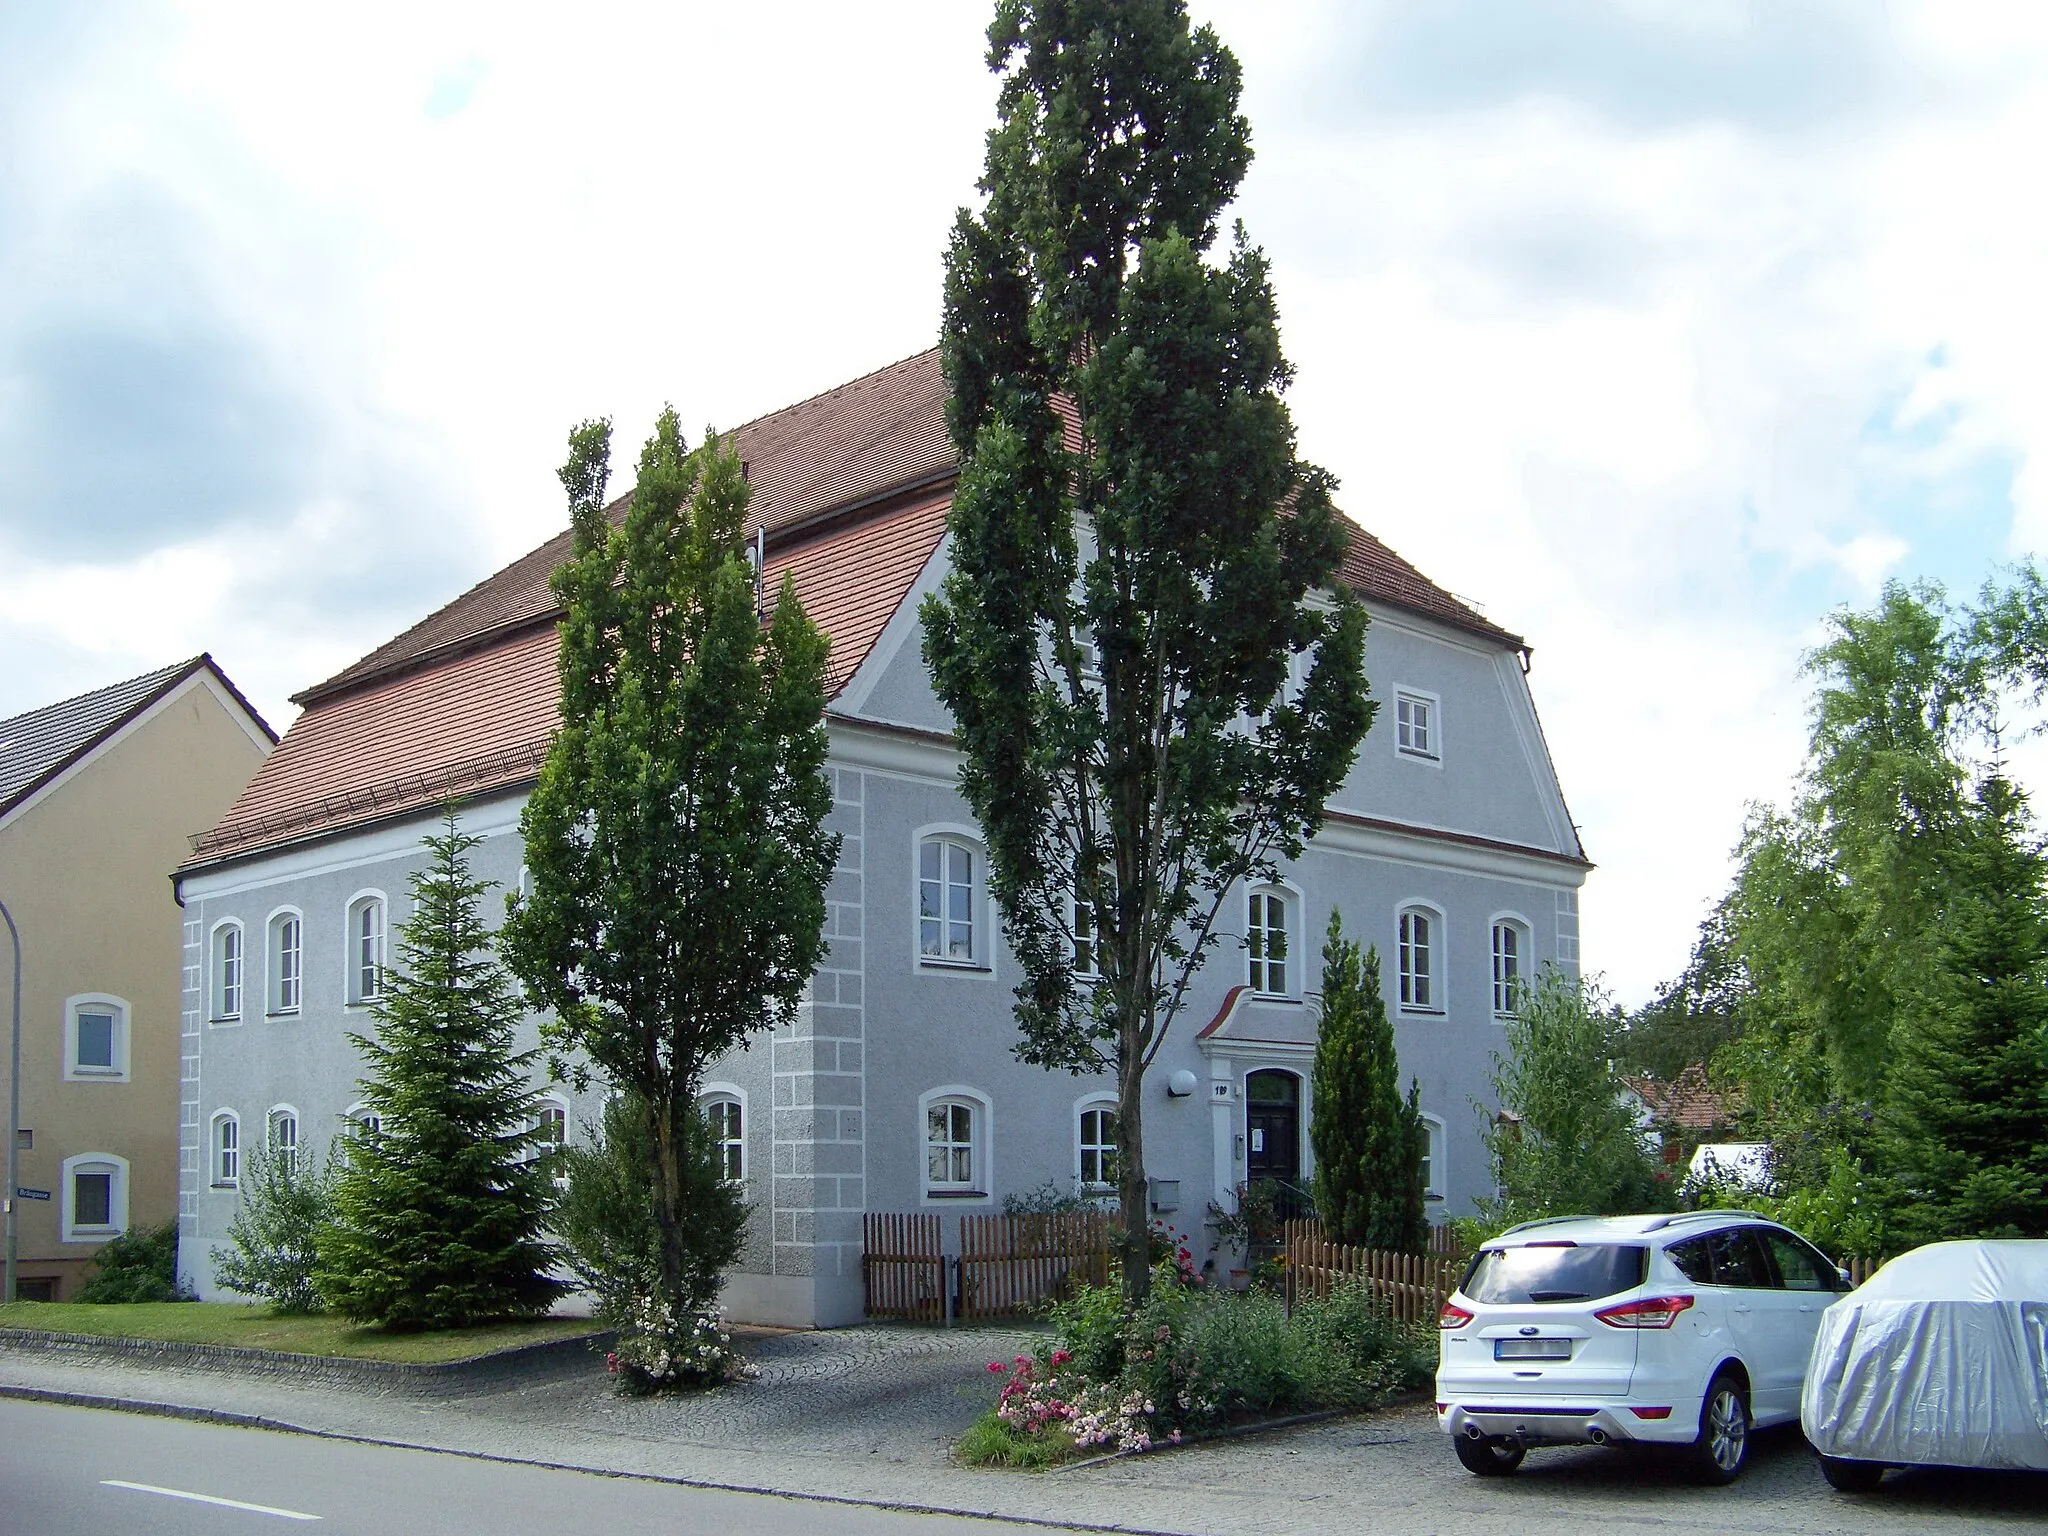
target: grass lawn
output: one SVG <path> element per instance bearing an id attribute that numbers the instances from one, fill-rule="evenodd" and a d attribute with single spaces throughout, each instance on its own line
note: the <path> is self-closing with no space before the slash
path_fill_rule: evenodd
<path id="1" fill-rule="evenodd" d="M 101 1305 L 19 1302 L 0 1306 L 0 1329 L 25 1329 L 98 1336 L 231 1346 L 313 1355 L 415 1363 L 461 1360 L 511 1347 L 591 1334 L 601 1326 L 587 1318 L 550 1318 L 485 1325 L 465 1330 L 391 1334 L 377 1328 L 357 1326 L 333 1316 L 276 1316 L 266 1304 L 186 1302 Z"/>

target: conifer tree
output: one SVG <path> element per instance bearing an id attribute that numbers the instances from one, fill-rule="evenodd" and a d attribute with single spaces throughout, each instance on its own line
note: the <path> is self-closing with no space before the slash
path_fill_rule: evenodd
<path id="1" fill-rule="evenodd" d="M 1229 897 L 1302 851 L 1373 717 L 1363 673 L 1364 609 L 1336 578 L 1348 540 L 1327 473 L 1298 459 L 1284 393 L 1290 381 L 1266 259 L 1239 232 L 1225 254 L 1212 248 L 1251 155 L 1237 61 L 1208 27 L 1191 28 L 1182 0 L 999 0 L 990 30 L 989 65 L 1003 77 L 977 211 L 961 211 L 947 257 L 942 356 L 960 475 L 949 518 L 952 571 L 923 609 L 926 655 L 964 756 L 960 785 L 987 836 L 991 886 L 1018 969 L 1019 1056 L 1042 1067 L 1115 1076 L 1124 1284 L 1133 1303 L 1149 1285 L 1143 1082 L 1209 949 Z M 1076 985 L 1076 958 L 1085 948 L 1093 976 Z"/>
<path id="2" fill-rule="evenodd" d="M 521 820 L 533 891 L 513 906 L 505 928 L 506 956 L 535 1004 L 553 1012 L 542 1033 L 559 1060 L 577 1056 L 646 1108 L 660 1246 L 659 1300 L 677 1328 L 688 1329 L 713 1298 L 703 1295 L 700 1231 L 690 1148 L 704 1070 L 711 1060 L 795 1016 L 824 949 L 825 890 L 837 861 L 839 836 L 824 829 L 832 798 L 825 772 L 824 678 L 829 646 L 786 577 L 764 625 L 743 534 L 750 493 L 737 453 L 715 437 L 688 451 L 674 410 L 665 410 L 641 453 L 631 503 L 617 526 L 606 511 L 611 426 L 600 420 L 576 428 L 561 478 L 570 498 L 574 551 L 551 581 L 564 606 L 560 665 L 562 722 Z"/>
<path id="3" fill-rule="evenodd" d="M 320 1236 L 315 1281 L 327 1307 L 352 1319 L 402 1329 L 463 1327 L 486 1319 L 544 1313 L 565 1287 L 546 1273 L 555 1255 L 541 1233 L 553 1190 L 537 1153 L 539 1097 L 529 1084 L 537 1053 L 513 1051 L 514 1031 L 524 1009 L 480 916 L 479 900 L 493 885 L 473 877 L 467 855 L 482 839 L 460 831 L 451 805 L 443 832 L 423 838 L 431 862 L 409 878 L 414 910 L 398 933 L 397 958 L 372 1008 L 377 1034 L 349 1036 L 368 1063 L 361 1098 L 376 1127 L 353 1126 L 334 1192 L 334 1223 Z"/>
<path id="4" fill-rule="evenodd" d="M 1420 1251 L 1427 1235 L 1420 1161 L 1424 1134 L 1416 1084 L 1404 1102 L 1398 1084 L 1399 1067 L 1393 1029 L 1382 998 L 1377 953 L 1343 937 L 1340 913 L 1333 911 L 1323 950 L 1322 997 L 1312 1075 L 1313 1101 L 1311 1140 L 1316 1160 L 1316 1203 L 1326 1233 L 1333 1241 L 1398 1252 Z"/>
<path id="5" fill-rule="evenodd" d="M 1901 1023 L 1881 1124 L 1883 1153 L 1899 1200 L 1894 1218 L 1899 1234 L 1916 1243 L 1954 1237 L 2048 1237 L 2048 911 L 2042 891 L 2048 864 L 2029 832 L 2021 792 L 1995 773 L 1979 789 L 1969 832 L 1951 855 L 1947 872 L 1948 904 L 1938 962 Z"/>

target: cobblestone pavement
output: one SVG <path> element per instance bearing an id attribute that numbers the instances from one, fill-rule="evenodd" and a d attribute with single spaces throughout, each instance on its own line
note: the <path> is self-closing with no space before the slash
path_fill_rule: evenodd
<path id="1" fill-rule="evenodd" d="M 321 1432 L 478 1455 L 785 1493 L 1127 1530 L 1243 1536 L 1247 1533 L 1484 1531 L 1522 1536 L 1585 1536 L 1589 1529 L 1676 1532 L 1961 1532 L 2014 1523 L 2038 1526 L 2048 1509 L 2048 1478 L 1961 1473 L 1896 1473 L 1876 1498 L 1848 1499 L 1827 1489 L 1796 1432 L 1763 1435 L 1752 1470 L 1732 1489 L 1690 1488 L 1660 1464 L 1601 1449 L 1536 1451 L 1516 1478 L 1479 1481 L 1459 1468 L 1424 1404 L 1039 1475 L 957 1467 L 946 1454 L 955 1436 L 993 1396 L 987 1361 L 1012 1357 L 1031 1336 L 1003 1331 L 871 1327 L 813 1334 L 755 1335 L 744 1342 L 762 1370 L 758 1381 L 698 1397 L 619 1399 L 595 1356 L 589 1369 L 465 1397 L 426 1398 L 226 1371 L 65 1359 L 0 1350 L 0 1384 L 254 1415 Z"/>

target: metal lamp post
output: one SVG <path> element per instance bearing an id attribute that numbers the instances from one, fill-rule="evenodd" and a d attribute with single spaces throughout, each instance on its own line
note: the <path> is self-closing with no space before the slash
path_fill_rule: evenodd
<path id="1" fill-rule="evenodd" d="M 21 987 L 22 965 L 20 937 L 14 921 L 4 902 L 0 900 L 0 919 L 4 919 L 12 941 L 13 963 L 10 1083 L 6 1147 L 6 1179 L 3 1199 L 5 1231 L 4 1288 L 0 1288 L 0 1300 L 10 1304 L 17 1299 L 17 1226 L 21 1053 Z"/>

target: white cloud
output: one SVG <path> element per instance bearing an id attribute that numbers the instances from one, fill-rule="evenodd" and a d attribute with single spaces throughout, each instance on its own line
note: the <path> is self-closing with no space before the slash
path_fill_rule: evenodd
<path id="1" fill-rule="evenodd" d="M 1782 796 L 1805 737 L 1799 658 L 1827 607 L 1927 570 L 1970 588 L 1997 559 L 2048 542 L 2048 389 L 2047 222 L 2029 193 L 2048 131 L 2043 21 L 2030 12 L 1940 4 L 1669 7 L 1548 0 L 1511 29 L 1460 27 L 1455 3 L 1199 2 L 1243 59 L 1258 156 L 1240 210 L 1275 260 L 1304 450 L 1343 476 L 1343 504 L 1427 572 L 1536 644 L 1534 686 L 1567 793 L 1599 868 L 1586 892 L 1588 955 L 1631 1001 L 1680 964 L 1751 798 Z M 574 420 L 612 413 L 626 461 L 666 399 L 691 423 L 733 424 L 921 348 L 936 327 L 940 255 L 954 206 L 970 197 L 992 108 L 979 5 L 931 0 L 878 7 L 158 6 L 66 13 L 62 25 L 1 19 L 0 430 L 49 393 L 28 342 L 61 313 L 178 360 L 239 357 L 240 414 L 207 418 L 247 471 L 157 508 L 135 491 L 60 549 L 19 486 L 0 488 L 0 642 L 30 664 L 0 671 L 0 714 L 207 647 L 282 724 L 285 700 L 560 526 L 554 469 Z M 82 496 L 94 454 L 161 486 L 204 432 L 107 409 L 47 446 L 37 472 Z"/>

